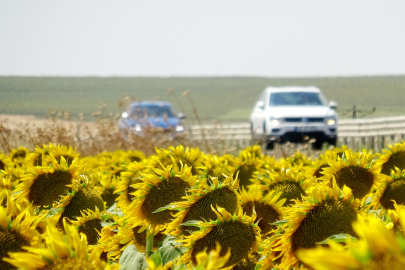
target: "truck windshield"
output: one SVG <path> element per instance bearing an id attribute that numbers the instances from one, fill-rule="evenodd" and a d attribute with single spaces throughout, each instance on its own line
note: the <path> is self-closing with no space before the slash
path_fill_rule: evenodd
<path id="1" fill-rule="evenodd" d="M 324 100 L 320 97 L 319 93 L 311 92 L 274 92 L 276 93 L 271 93 L 270 98 L 270 106 L 325 106 Z"/>

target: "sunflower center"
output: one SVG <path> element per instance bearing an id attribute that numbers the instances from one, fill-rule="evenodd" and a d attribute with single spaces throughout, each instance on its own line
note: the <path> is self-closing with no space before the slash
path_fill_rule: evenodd
<path id="1" fill-rule="evenodd" d="M 382 196 L 380 201 L 382 206 L 387 209 L 394 209 L 394 205 L 392 201 L 390 200 L 395 200 L 398 205 L 403 204 L 405 203 L 405 179 L 397 179 L 392 182 L 388 185 L 387 186 Z"/>
<path id="2" fill-rule="evenodd" d="M 244 164 L 246 165 L 241 166 L 239 173 L 240 183 L 240 187 L 247 187 L 247 186 L 252 184 L 253 183 L 249 180 L 252 178 L 254 172 L 257 170 L 255 166 L 253 165 L 248 165 Z"/>
<path id="3" fill-rule="evenodd" d="M 226 209 L 226 211 L 232 214 L 236 211 L 238 199 L 236 194 L 227 187 L 222 187 L 224 188 L 217 189 L 209 193 L 193 204 L 190 208 L 188 212 L 184 217 L 183 222 L 194 220 L 216 220 L 216 214 L 212 211 L 211 206 L 219 206 Z M 183 230 L 188 236 L 189 232 L 186 231 L 196 231 L 200 229 L 198 227 L 190 226 L 181 226 Z"/>
<path id="4" fill-rule="evenodd" d="M 231 251 L 231 255 L 228 262 L 223 266 L 226 267 L 238 263 L 248 255 L 255 242 L 255 236 L 254 229 L 248 225 L 237 221 L 230 221 L 232 222 L 227 222 L 214 227 L 212 229 L 209 233 L 200 239 L 198 239 L 195 243 L 191 256 L 193 263 L 196 263 L 196 254 L 205 250 L 208 252 L 216 247 L 216 242 L 220 243 L 221 249 L 220 256 L 224 256 L 230 247 Z"/>
<path id="5" fill-rule="evenodd" d="M 129 156 L 130 161 L 133 162 L 140 162 L 141 160 L 141 158 L 137 156 Z"/>
<path id="6" fill-rule="evenodd" d="M 320 242 L 333 235 L 343 233 L 356 236 L 351 224 L 357 219 L 357 214 L 355 209 L 347 202 L 342 202 L 332 199 L 327 201 L 322 202 L 307 213 L 305 218 L 292 236 L 292 250 L 293 252 L 300 248 L 306 248 L 306 249 L 315 247 L 317 242 Z"/>
<path id="7" fill-rule="evenodd" d="M 323 176 L 324 175 L 320 172 L 323 172 L 323 169 L 326 168 L 331 167 L 327 164 L 324 164 L 322 165 L 315 171 L 314 176 L 317 178 L 319 178 Z"/>
<path id="8" fill-rule="evenodd" d="M 173 211 L 168 211 L 168 210 L 157 213 L 152 213 L 157 209 L 168 205 L 173 202 L 180 201 L 182 197 L 186 195 L 185 189 L 191 186 L 185 181 L 178 177 L 172 177 L 167 180 L 164 180 L 153 187 L 145 197 L 145 199 L 141 207 L 142 212 L 149 221 L 154 224 L 164 224 L 170 221 Z"/>
<path id="9" fill-rule="evenodd" d="M 0 159 L 0 170 L 4 170 L 5 169 L 5 165 Z"/>
<path id="10" fill-rule="evenodd" d="M 21 158 L 25 158 L 26 156 L 26 152 L 23 150 L 19 150 L 13 155 L 12 159 Z"/>
<path id="11" fill-rule="evenodd" d="M 405 153 L 404 151 L 400 151 L 391 155 L 391 156 L 388 160 L 388 161 L 383 164 L 382 167 L 381 173 L 386 175 L 390 175 L 391 171 L 392 170 L 396 167 L 397 167 L 402 171 L 404 168 L 405 170 Z"/>
<path id="12" fill-rule="evenodd" d="M 27 245 L 30 243 L 22 236 L 18 233 L 13 231 L 1 231 L 0 229 L 0 269 L 16 269 L 16 267 L 14 267 L 10 264 L 2 260 L 3 258 L 8 257 L 8 252 L 17 252 L 22 251 L 22 246 Z"/>
<path id="13" fill-rule="evenodd" d="M 368 267 L 364 269 L 373 270 L 387 269 L 394 270 L 402 270 L 405 264 L 405 256 L 401 254 L 402 255 L 394 255 L 387 252 L 383 257 L 376 260 L 371 261 L 367 266 Z"/>
<path id="14" fill-rule="evenodd" d="M 304 191 L 301 187 L 299 183 L 291 181 L 284 181 L 271 186 L 270 185 L 270 190 L 272 190 L 281 191 L 282 193 L 279 199 L 279 200 L 286 199 L 285 204 L 284 202 L 283 206 L 288 206 L 292 204 L 294 199 L 301 199 L 301 195 L 305 195 Z"/>
<path id="15" fill-rule="evenodd" d="M 84 222 L 80 227 L 80 232 L 83 232 L 87 237 L 88 243 L 89 245 L 93 245 L 97 244 L 98 240 L 100 237 L 97 231 L 101 232 L 102 228 L 101 221 L 100 219 L 94 219 Z"/>
<path id="16" fill-rule="evenodd" d="M 351 189 L 355 198 L 362 198 L 369 193 L 374 182 L 373 174 L 366 169 L 358 166 L 350 165 L 351 166 L 345 167 L 338 171 L 335 175 L 337 184 L 341 189 L 345 185 Z"/>
<path id="17" fill-rule="evenodd" d="M 253 206 L 255 210 L 257 215 L 257 216 L 255 223 L 260 219 L 258 226 L 259 226 L 261 230 L 261 234 L 264 235 L 269 232 L 273 229 L 276 229 L 276 227 L 277 226 L 269 224 L 278 220 L 279 216 L 278 212 L 272 207 L 269 205 L 267 205 L 257 201 L 252 202 L 251 200 L 243 205 L 243 210 L 245 211 L 246 215 L 251 216 L 253 213 Z"/>
<path id="18" fill-rule="evenodd" d="M 70 200 L 69 204 L 66 205 L 64 210 L 60 218 L 59 222 L 62 222 L 63 218 L 66 217 L 70 219 L 73 219 L 77 217 L 81 216 L 81 211 L 88 209 L 95 210 L 96 205 L 100 211 L 104 211 L 104 203 L 101 197 L 98 192 L 86 187 L 79 190 Z"/>
<path id="19" fill-rule="evenodd" d="M 132 230 L 134 234 L 136 243 L 144 247 L 146 247 L 146 230 L 140 233 L 137 233 L 137 231 L 142 227 L 140 226 L 136 226 L 138 227 L 134 227 Z M 159 232 L 154 237 L 153 245 L 154 247 L 158 247 L 158 244 L 164 241 L 165 235 Z"/>
<path id="20" fill-rule="evenodd" d="M 82 270 L 93 269 L 97 269 L 92 263 L 84 259 L 80 258 L 67 258 L 65 259 L 60 259 L 56 260 L 53 264 L 49 266 L 44 268 L 44 270 Z"/>
<path id="21" fill-rule="evenodd" d="M 114 194 L 115 189 L 105 189 L 101 195 L 102 199 L 106 202 L 106 207 L 108 208 L 112 206 L 115 202 L 116 198 L 120 195 L 118 194 Z"/>
<path id="22" fill-rule="evenodd" d="M 52 173 L 46 173 L 38 176 L 34 181 L 31 187 L 29 192 L 28 199 L 36 206 L 49 205 L 58 200 L 60 196 L 65 194 L 69 188 L 65 185 L 71 184 L 72 180 L 72 175 L 67 171 L 57 171 L 57 170 Z"/>

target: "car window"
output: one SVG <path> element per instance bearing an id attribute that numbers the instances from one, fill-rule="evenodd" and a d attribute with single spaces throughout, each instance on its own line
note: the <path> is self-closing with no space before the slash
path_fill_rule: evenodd
<path id="1" fill-rule="evenodd" d="M 319 93 L 309 92 L 274 92 L 276 93 L 271 93 L 270 97 L 270 101 L 269 105 L 272 106 L 325 106 L 324 100 L 320 97 Z"/>
<path id="2" fill-rule="evenodd" d="M 163 106 L 153 105 L 151 106 L 135 106 L 131 108 L 131 113 L 132 115 L 140 118 L 157 117 L 162 117 L 165 115 L 168 117 L 173 117 L 174 115 L 172 108 L 168 106 Z"/>

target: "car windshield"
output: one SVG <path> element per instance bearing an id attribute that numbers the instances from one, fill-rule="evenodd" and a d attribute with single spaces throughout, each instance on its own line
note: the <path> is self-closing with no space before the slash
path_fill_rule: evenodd
<path id="1" fill-rule="evenodd" d="M 172 117 L 174 116 L 174 112 L 173 112 L 171 107 L 167 106 L 151 105 L 147 105 L 149 106 L 135 106 L 131 108 L 131 114 L 134 116 L 142 118 L 155 117 L 162 117 L 165 115 L 168 117 Z"/>
<path id="2" fill-rule="evenodd" d="M 325 106 L 324 100 L 320 97 L 319 93 L 311 92 L 274 92 L 276 93 L 271 93 L 270 98 L 270 106 Z"/>

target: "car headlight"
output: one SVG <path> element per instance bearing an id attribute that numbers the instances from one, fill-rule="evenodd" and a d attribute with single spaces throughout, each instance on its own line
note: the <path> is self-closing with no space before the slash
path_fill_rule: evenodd
<path id="1" fill-rule="evenodd" d="M 141 126 L 137 125 L 134 126 L 133 127 L 132 125 L 131 130 L 133 130 L 137 132 L 143 131 L 142 130 Z"/>
<path id="2" fill-rule="evenodd" d="M 184 127 L 181 125 L 177 125 L 175 129 L 177 132 L 180 132 L 184 130 Z"/>
<path id="3" fill-rule="evenodd" d="M 273 126 L 278 126 L 280 124 L 280 120 L 274 117 L 270 117 L 270 124 Z"/>
<path id="4" fill-rule="evenodd" d="M 336 124 L 336 119 L 334 118 L 330 118 L 328 119 L 327 120 L 327 125 L 332 125 Z"/>

